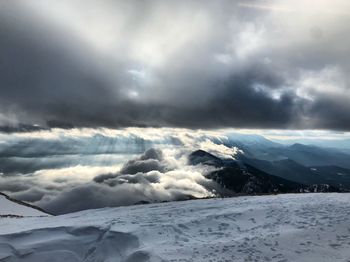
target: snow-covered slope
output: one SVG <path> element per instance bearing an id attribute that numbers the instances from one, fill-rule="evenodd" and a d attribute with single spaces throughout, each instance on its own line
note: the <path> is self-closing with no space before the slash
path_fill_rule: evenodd
<path id="1" fill-rule="evenodd" d="M 350 194 L 293 194 L 285 195 L 244 197 L 187 201 L 82 211 L 62 216 L 14 219 L 6 218 L 0 219 L 0 261 L 51 261 L 115 261 L 135 262 L 152 261 L 302 261 L 349 261 L 350 255 Z"/>
<path id="2" fill-rule="evenodd" d="M 17 216 L 21 217 L 30 216 L 47 216 L 48 214 L 43 212 L 36 208 L 19 201 L 16 201 L 3 194 L 0 193 L 0 217 L 9 216 Z"/>

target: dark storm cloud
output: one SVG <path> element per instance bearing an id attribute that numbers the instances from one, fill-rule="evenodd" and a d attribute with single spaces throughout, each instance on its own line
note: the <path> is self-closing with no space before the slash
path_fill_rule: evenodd
<path id="1" fill-rule="evenodd" d="M 278 75 L 272 74 L 261 76 L 255 68 L 246 72 L 241 72 L 237 75 L 231 76 L 226 80 L 215 84 L 216 93 L 213 93 L 206 103 L 193 108 L 174 108 L 168 112 L 173 125 L 178 126 L 206 127 L 213 128 L 234 126 L 252 128 L 260 128 L 258 127 L 271 128 L 276 127 L 285 128 L 292 127 L 297 121 L 303 109 L 303 99 L 296 97 L 293 92 L 285 92 L 277 99 L 272 98 L 270 94 L 263 90 L 259 90 L 259 85 L 271 87 L 284 84 L 283 80 L 280 79 Z M 255 90 L 254 86 L 258 87 Z"/>
<path id="2" fill-rule="evenodd" d="M 47 130 L 47 128 L 41 127 L 37 125 L 19 124 L 18 124 L 14 126 L 8 126 L 10 125 L 4 126 L 0 126 L 0 132 L 7 133 L 19 133 L 32 132 L 36 131 Z"/>
<path id="3" fill-rule="evenodd" d="M 82 58 L 73 50 L 66 45 L 81 45 L 81 43 L 73 40 L 62 39 L 63 35 L 53 35 L 48 28 L 40 30 L 39 25 L 24 16 L 25 14 L 13 10 L 11 4 L 5 4 L 5 8 L 0 11 L 3 21 L 0 25 L 0 38 L 1 94 L 2 110 L 22 116 L 30 121 L 42 124 L 46 122 L 52 126 L 63 125 L 67 122 L 74 122 L 76 117 L 86 121 L 79 116 L 83 114 L 85 119 L 96 118 L 99 114 L 103 120 L 102 105 L 110 103 L 110 93 L 106 88 L 105 80 L 94 72 L 95 68 L 86 64 L 93 62 Z M 84 109 L 88 104 L 90 108 L 89 112 Z M 6 5 L 11 6 L 7 11 Z M 102 99 L 96 100 L 97 95 Z"/>
<path id="4" fill-rule="evenodd" d="M 137 1 L 82 1 L 42 2 L 31 0 L 25 3 L 18 1 L 2 2 L 0 12 L 0 123 L 2 132 L 13 132 L 36 126 L 69 128 L 82 127 L 170 126 L 196 128 L 240 127 L 255 128 L 321 128 L 350 130 L 350 111 L 347 107 L 350 65 L 348 61 L 350 15 L 344 12 L 348 5 L 345 1 L 323 2 L 317 7 L 303 5 L 301 1 L 284 1 L 284 12 L 273 10 L 274 1 L 268 4 L 273 8 L 259 8 L 259 1 L 251 1 L 250 7 L 242 6 L 239 1 L 146 1 L 141 3 Z M 333 13 L 327 12 L 327 7 L 332 7 Z M 318 79 L 315 75 L 325 76 Z"/>

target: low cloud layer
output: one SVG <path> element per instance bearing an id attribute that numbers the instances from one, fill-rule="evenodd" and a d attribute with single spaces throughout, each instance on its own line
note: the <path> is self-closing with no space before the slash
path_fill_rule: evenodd
<path id="1" fill-rule="evenodd" d="M 204 167 L 195 167 L 182 164 L 181 158 L 174 158 L 172 155 L 164 156 L 161 150 L 149 149 L 143 155 L 124 164 L 118 172 L 102 174 L 97 175 L 89 182 L 66 188 L 57 194 L 46 194 L 37 204 L 50 212 L 57 214 L 72 212 L 86 209 L 127 205 L 148 202 L 158 202 L 188 199 L 194 197 L 199 198 L 215 196 L 217 192 L 220 192 L 220 187 L 214 182 L 208 179 L 203 176 L 210 170 Z M 36 192 L 31 191 L 30 196 L 34 197 Z"/>
<path id="2" fill-rule="evenodd" d="M 247 1 L 111 1 L 107 0 L 19 1 L 1 1 L 0 8 L 0 130 L 7 132 L 40 129 L 36 124 L 44 128 L 51 127 L 117 127 L 140 126 L 204 128 L 238 127 L 251 128 L 284 128 L 350 130 L 349 83 L 349 38 L 350 6 L 347 0 L 330 0 Z"/>
<path id="3" fill-rule="evenodd" d="M 0 192 L 6 193 L 15 198 L 35 204 L 53 213 L 58 214 L 93 208 L 99 208 L 109 206 L 131 205 L 136 203 L 169 201 L 193 198 L 214 197 L 223 190 L 220 186 L 204 176 L 213 169 L 202 166 L 192 166 L 188 164 L 188 156 L 193 150 L 202 149 L 224 158 L 233 158 L 239 152 L 238 148 L 225 146 L 226 136 L 221 133 L 165 129 L 161 132 L 157 129 L 101 130 L 75 130 L 48 130 L 30 133 L 5 134 L 1 135 L 3 142 L 0 148 Z"/>

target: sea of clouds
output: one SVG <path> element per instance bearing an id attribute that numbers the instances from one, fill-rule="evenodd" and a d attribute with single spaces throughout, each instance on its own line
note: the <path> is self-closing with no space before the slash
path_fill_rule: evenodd
<path id="1" fill-rule="evenodd" d="M 0 191 L 9 194 L 15 198 L 33 203 L 53 213 L 58 214 L 93 208 L 127 205 L 138 203 L 169 201 L 193 198 L 215 197 L 221 189 L 219 185 L 204 176 L 214 169 L 200 165 L 193 166 L 188 163 L 188 155 L 195 150 L 201 149 L 223 158 L 233 158 L 240 150 L 235 147 L 228 147 L 223 142 L 228 139 L 223 133 L 211 131 L 192 131 L 184 129 L 174 129 L 130 128 L 124 130 L 96 129 L 73 129 L 69 130 L 55 129 L 28 133 L 2 134 L 2 141 L 0 153 L 1 168 L 0 185 Z"/>

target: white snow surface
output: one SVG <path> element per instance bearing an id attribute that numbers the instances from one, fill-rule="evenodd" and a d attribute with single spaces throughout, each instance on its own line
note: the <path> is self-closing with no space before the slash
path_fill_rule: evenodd
<path id="1" fill-rule="evenodd" d="M 143 262 L 148 261 L 225 261 L 350 261 L 350 194 L 329 193 L 325 194 L 294 194 L 263 196 L 253 196 L 219 199 L 198 200 L 90 210 L 53 217 L 28 217 L 19 219 L 5 218 L 0 219 L 0 261 L 51 261 L 107 261 Z"/>
<path id="2" fill-rule="evenodd" d="M 5 216 L 9 215 L 16 216 L 47 216 L 48 214 L 42 212 L 36 209 L 17 203 L 12 201 L 5 196 L 4 195 L 0 195 L 0 216 Z"/>

